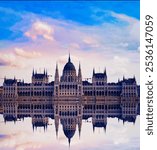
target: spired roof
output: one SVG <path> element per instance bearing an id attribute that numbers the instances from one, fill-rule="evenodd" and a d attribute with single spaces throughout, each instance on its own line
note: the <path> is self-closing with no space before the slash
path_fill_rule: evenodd
<path id="1" fill-rule="evenodd" d="M 107 124 L 103 122 L 97 122 L 93 124 L 93 127 L 106 127 Z"/>
<path id="2" fill-rule="evenodd" d="M 38 79 L 43 79 L 45 76 L 45 74 L 35 74 L 34 77 Z"/>
<path id="3" fill-rule="evenodd" d="M 105 78 L 105 74 L 103 73 L 96 73 L 95 72 L 94 77 L 99 78 Z"/>
<path id="4" fill-rule="evenodd" d="M 4 82 L 6 85 L 12 85 L 17 82 L 16 81 L 15 79 L 5 79 Z"/>
<path id="5" fill-rule="evenodd" d="M 68 61 L 64 67 L 63 71 L 76 71 L 75 67 L 71 61 L 70 54 L 69 57 Z"/>
<path id="6" fill-rule="evenodd" d="M 124 82 L 127 84 L 131 84 L 136 83 L 136 79 L 134 78 L 130 78 L 128 79 L 123 79 L 123 83 Z"/>

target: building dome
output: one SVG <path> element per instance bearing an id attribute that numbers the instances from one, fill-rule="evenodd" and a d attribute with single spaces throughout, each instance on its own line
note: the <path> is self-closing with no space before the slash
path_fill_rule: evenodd
<path id="1" fill-rule="evenodd" d="M 75 132 L 74 128 L 73 130 L 71 129 L 63 129 L 64 135 L 69 139 L 70 139 L 74 136 Z"/>
<path id="2" fill-rule="evenodd" d="M 70 56 L 69 57 L 68 61 L 65 65 L 63 71 L 76 71 L 75 67 L 71 61 Z"/>

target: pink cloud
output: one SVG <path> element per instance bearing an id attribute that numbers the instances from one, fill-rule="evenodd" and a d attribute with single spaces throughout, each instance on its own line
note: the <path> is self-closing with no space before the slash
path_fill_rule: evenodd
<path id="1" fill-rule="evenodd" d="M 14 55 L 10 53 L 0 53 L 0 66 L 16 66 L 15 61 L 16 60 L 15 55 Z"/>
<path id="2" fill-rule="evenodd" d="M 82 72 L 84 78 L 91 77 L 93 67 L 98 70 L 103 71 L 105 67 L 107 67 L 108 81 L 111 82 L 117 81 L 118 78 L 122 78 L 123 74 L 127 77 L 135 75 L 137 77 L 137 81 L 139 81 L 139 50 L 135 49 L 137 47 L 132 47 L 128 50 L 131 44 L 139 42 L 139 21 L 131 17 L 120 14 L 112 14 L 120 20 L 124 21 L 129 22 L 128 26 L 118 26 L 114 24 L 105 23 L 100 25 L 94 26 L 83 26 L 71 21 L 57 20 L 52 18 L 36 16 L 31 20 L 38 20 L 30 24 L 31 28 L 24 30 L 23 31 L 27 37 L 29 37 L 36 40 L 31 41 L 27 41 L 22 43 L 15 43 L 13 48 L 12 46 L 8 51 L 8 55 L 10 53 L 14 54 L 15 59 L 18 59 L 18 62 L 13 62 L 16 64 L 23 64 L 23 68 L 18 69 L 10 70 L 3 68 L 2 72 L 2 76 L 13 74 L 18 75 L 18 78 L 24 78 L 28 82 L 30 82 L 32 67 L 37 69 L 42 68 L 48 68 L 48 73 L 54 75 L 55 70 L 56 62 L 58 62 L 60 75 L 62 74 L 62 70 L 64 66 L 67 61 L 69 51 L 70 51 L 73 62 L 77 70 L 79 61 L 81 62 Z M 3 56 L 0 59 L 2 64 Z M 32 58 L 27 61 L 25 58 Z M 134 33 L 130 31 L 134 29 Z M 50 40 L 48 40 L 52 38 L 53 42 Z M 133 22 L 129 21 L 133 19 Z M 26 35 L 27 31 L 29 34 Z M 54 79 L 53 77 L 50 81 Z"/>
<path id="3" fill-rule="evenodd" d="M 14 53 L 15 51 L 15 55 L 26 58 L 34 58 L 42 56 L 41 55 L 41 53 L 40 52 L 32 51 L 29 52 L 24 50 L 21 48 L 15 48 Z"/>
<path id="4" fill-rule="evenodd" d="M 29 37 L 34 40 L 38 39 L 36 38 L 40 36 L 47 40 L 53 41 L 54 40 L 53 36 L 54 32 L 54 30 L 48 23 L 40 21 L 35 21 L 37 22 L 34 22 L 29 30 L 24 33 L 25 35 L 25 36 Z"/>

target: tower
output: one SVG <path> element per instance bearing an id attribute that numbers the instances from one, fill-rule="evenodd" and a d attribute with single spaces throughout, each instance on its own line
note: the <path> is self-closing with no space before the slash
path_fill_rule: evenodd
<path id="1" fill-rule="evenodd" d="M 82 78 L 81 67 L 80 62 L 79 64 L 78 77 L 78 81 L 79 83 L 82 82 Z"/>
<path id="2" fill-rule="evenodd" d="M 58 84 L 59 84 L 59 77 L 58 64 L 56 64 L 55 77 L 55 83 Z"/>
<path id="3" fill-rule="evenodd" d="M 57 115 L 54 117 L 55 121 L 55 126 L 56 134 L 56 138 L 58 138 L 59 125 L 59 116 Z"/>
<path id="4" fill-rule="evenodd" d="M 43 73 L 37 73 L 37 71 L 35 71 L 35 73 L 33 68 L 32 75 L 32 83 L 35 84 L 44 84 L 48 83 L 48 74 L 47 76 L 46 71 L 45 68 Z"/>
<path id="5" fill-rule="evenodd" d="M 57 96 L 59 95 L 59 77 L 58 64 L 56 64 L 55 78 L 54 81 L 54 95 Z"/>
<path id="6" fill-rule="evenodd" d="M 78 76 L 78 95 L 81 96 L 83 95 L 83 90 L 82 81 L 82 77 L 81 66 L 79 62 Z"/>

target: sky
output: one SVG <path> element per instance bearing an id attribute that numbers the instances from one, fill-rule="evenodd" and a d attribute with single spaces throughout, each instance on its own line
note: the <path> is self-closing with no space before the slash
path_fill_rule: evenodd
<path id="1" fill-rule="evenodd" d="M 107 128 L 105 133 L 104 128 L 95 128 L 95 130 L 93 133 L 93 128 L 90 117 L 88 122 L 84 120 L 82 121 L 81 134 L 80 139 L 77 126 L 76 131 L 71 141 L 70 146 L 70 150 L 105 150 L 103 149 L 112 150 L 139 150 L 140 144 L 140 124 L 140 119 L 138 115 L 135 124 L 128 122 L 123 123 L 123 121 L 115 118 L 107 118 Z M 0 149 L 3 150 L 48 150 L 52 149 L 63 150 L 69 150 L 68 141 L 64 134 L 62 124 L 59 125 L 59 129 L 58 138 L 56 138 L 55 128 L 55 124 L 53 120 L 49 118 L 49 124 L 47 129 L 44 133 L 44 129 L 39 127 L 33 132 L 31 121 L 31 118 L 25 118 L 24 121 L 17 121 L 16 123 L 12 122 L 6 122 L 6 125 L 3 121 L 2 115 L 0 115 L 0 123 L 2 127 L 0 137 Z M 13 130 L 7 130 L 11 128 Z"/>
<path id="2" fill-rule="evenodd" d="M 49 80 L 54 80 L 55 69 L 56 63 L 58 63 L 59 69 L 59 74 L 62 75 L 62 71 L 65 64 L 67 62 L 69 53 L 71 54 L 71 59 L 78 71 L 79 61 L 81 64 L 83 78 L 91 78 L 93 68 L 95 68 L 96 72 L 103 72 L 106 66 L 108 78 L 108 82 L 115 82 L 123 78 L 123 74 L 127 78 L 135 76 L 138 83 L 139 83 L 139 75 L 140 61 L 139 57 L 140 49 L 140 1 L 96 1 L 98 2 L 86 1 L 82 2 L 66 1 L 54 2 L 50 1 L 42 2 L 44 1 L 18 2 L 0 2 L 0 85 L 2 85 L 4 77 L 11 78 L 23 79 L 27 82 L 31 82 L 31 76 L 33 68 L 39 72 L 43 72 L 44 69 L 47 69 L 49 75 L 52 75 Z"/>

